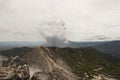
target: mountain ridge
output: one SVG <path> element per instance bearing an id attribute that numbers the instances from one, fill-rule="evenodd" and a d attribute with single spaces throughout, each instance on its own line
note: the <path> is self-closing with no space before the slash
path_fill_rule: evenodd
<path id="1" fill-rule="evenodd" d="M 40 73 L 39 70 L 41 71 L 41 69 L 43 74 L 44 72 L 48 72 L 44 74 L 47 76 L 51 74 L 53 75 L 51 76 L 54 77 L 56 76 L 52 76 L 55 75 L 58 77 L 61 77 L 61 80 L 69 80 L 71 77 L 72 75 L 73 80 L 80 80 L 75 78 L 84 78 L 90 80 L 92 78 L 94 78 L 94 76 L 99 75 L 102 77 L 101 74 L 105 76 L 116 77 L 116 75 L 118 80 L 120 75 L 119 71 L 120 73 L 119 67 L 120 69 L 120 64 L 118 63 L 112 63 L 106 59 L 102 54 L 101 56 L 101 52 L 91 47 L 75 48 L 67 48 L 49 47 L 44 47 L 40 46 L 40 47 L 33 48 L 27 51 L 24 51 L 24 48 L 19 48 L 22 49 L 23 49 L 23 53 L 18 52 L 20 51 L 16 49 L 18 48 L 14 48 L 17 50 L 12 49 L 13 52 L 18 55 L 19 57 L 22 54 L 22 58 L 24 58 L 27 63 L 35 70 L 37 69 L 38 73 L 37 72 L 35 76 L 37 75 L 41 75 L 41 72 Z M 13 55 L 9 53 L 9 56 L 11 56 Z M 67 76 L 64 76 L 65 74 Z M 13 51 L 18 51 L 16 52 Z M 63 73 L 64 75 L 62 75 Z"/>
<path id="2" fill-rule="evenodd" d="M 93 78 L 94 75 L 102 74 L 107 75 L 105 74 L 110 75 L 111 75 L 113 78 L 112 73 L 120 75 L 119 74 L 119 68 L 117 67 L 120 67 L 119 64 L 116 68 L 116 65 L 114 65 L 110 62 L 105 59 L 98 51 L 91 47 L 75 49 L 76 48 L 71 49 L 73 48 L 65 48 L 49 47 L 38 47 L 33 50 L 33 52 L 27 53 L 24 57 L 24 59 L 30 63 L 27 64 L 31 64 L 32 61 L 33 64 L 31 65 L 35 65 L 39 67 L 39 69 L 42 65 L 43 68 L 41 69 L 45 70 L 43 69 L 44 67 L 46 71 L 49 68 L 45 68 L 45 65 L 43 63 L 39 64 L 41 63 L 37 60 L 39 60 L 43 61 L 47 66 L 51 66 L 51 65 L 48 65 L 45 60 L 46 58 L 48 61 L 52 60 L 52 63 L 58 66 L 66 69 L 66 68 L 71 71 L 72 69 L 72 73 L 73 73 L 80 77 L 88 79 Z M 44 58 L 44 59 L 39 57 L 39 56 L 43 56 Z M 41 54 L 42 50 L 44 54 Z M 53 65 L 52 65 L 52 69 L 54 69 Z M 40 53 L 38 56 L 38 52 L 39 52 Z M 36 50 L 39 51 L 37 52 L 36 51 Z M 49 59 L 48 57 L 49 55 Z M 65 65 L 67 66 L 64 66 Z M 71 68 L 68 68 L 69 67 Z"/>

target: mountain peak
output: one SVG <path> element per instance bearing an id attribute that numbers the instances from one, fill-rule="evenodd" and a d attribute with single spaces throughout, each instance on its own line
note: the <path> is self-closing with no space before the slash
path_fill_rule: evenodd
<path id="1" fill-rule="evenodd" d="M 42 47 L 37 47 L 28 53 L 26 53 L 28 54 L 24 56 L 24 59 L 26 59 L 27 63 L 33 67 L 33 68 L 37 68 L 41 71 L 44 71 L 52 74 L 57 73 L 59 73 L 59 77 L 60 76 L 62 77 L 60 78 L 65 77 L 67 78 L 64 80 L 71 80 L 69 79 L 75 80 L 77 80 L 73 78 L 77 78 L 75 76 L 75 74 L 73 74 L 70 68 L 61 58 L 56 58 L 52 56 L 55 56 L 52 51 L 52 50 L 49 49 L 51 48 L 47 48 L 40 46 Z"/>

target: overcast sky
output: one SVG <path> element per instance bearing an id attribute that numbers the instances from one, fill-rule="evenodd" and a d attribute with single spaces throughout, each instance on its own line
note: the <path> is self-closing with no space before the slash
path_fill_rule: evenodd
<path id="1" fill-rule="evenodd" d="M 67 40 L 76 41 L 86 41 L 105 40 L 113 40 L 120 39 L 120 0 L 0 0 L 0 41 L 44 41 L 44 35 L 51 36 L 65 37 Z"/>

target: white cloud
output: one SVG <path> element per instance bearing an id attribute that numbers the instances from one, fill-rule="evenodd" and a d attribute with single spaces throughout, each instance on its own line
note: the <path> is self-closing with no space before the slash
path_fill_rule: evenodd
<path id="1" fill-rule="evenodd" d="M 108 37 L 111 37 L 111 39 L 117 39 L 119 37 L 120 31 L 119 33 L 120 27 L 120 1 L 118 0 L 33 0 L 0 0 L 0 40 L 3 41 L 10 41 L 8 40 L 15 41 L 13 40 L 22 41 L 26 40 L 29 41 L 37 41 L 44 40 L 40 32 L 47 32 L 53 35 L 56 34 L 60 28 L 54 28 L 57 26 L 51 26 L 47 27 L 42 25 L 43 22 L 49 22 L 57 20 L 63 20 L 65 23 L 66 30 L 65 34 L 67 38 L 67 39 L 77 41 L 84 41 L 97 35 L 104 35 Z M 59 34 L 56 35 L 59 36 Z"/>

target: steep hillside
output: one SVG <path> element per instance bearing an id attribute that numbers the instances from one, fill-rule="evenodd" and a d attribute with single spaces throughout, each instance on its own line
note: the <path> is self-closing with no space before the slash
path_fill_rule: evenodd
<path id="1" fill-rule="evenodd" d="M 61 48 L 51 47 L 47 48 L 39 47 L 37 48 L 36 48 L 31 51 L 24 56 L 24 58 L 28 63 L 29 64 L 32 66 L 37 67 L 42 70 L 49 71 L 53 70 L 57 68 L 57 69 L 61 69 L 66 72 L 62 72 L 64 73 L 69 73 L 69 76 L 74 73 L 78 75 L 79 77 L 87 79 L 93 78 L 93 76 L 101 74 L 108 76 L 106 75 L 111 75 L 111 77 L 116 77 L 120 76 L 120 68 L 119 64 L 113 64 L 104 59 L 100 54 L 100 53 L 93 48 L 87 47 L 89 48 L 81 48 L 77 49 L 67 48 Z"/>
<path id="2" fill-rule="evenodd" d="M 60 80 L 79 80 L 77 76 L 76 75 L 72 73 L 72 69 L 60 58 L 59 58 L 52 54 L 52 53 L 48 48 L 38 47 L 34 49 L 25 55 L 24 58 L 31 67 L 39 70 L 43 72 L 45 72 L 49 73 L 53 75 L 57 75 L 55 76 L 59 77 Z"/>

